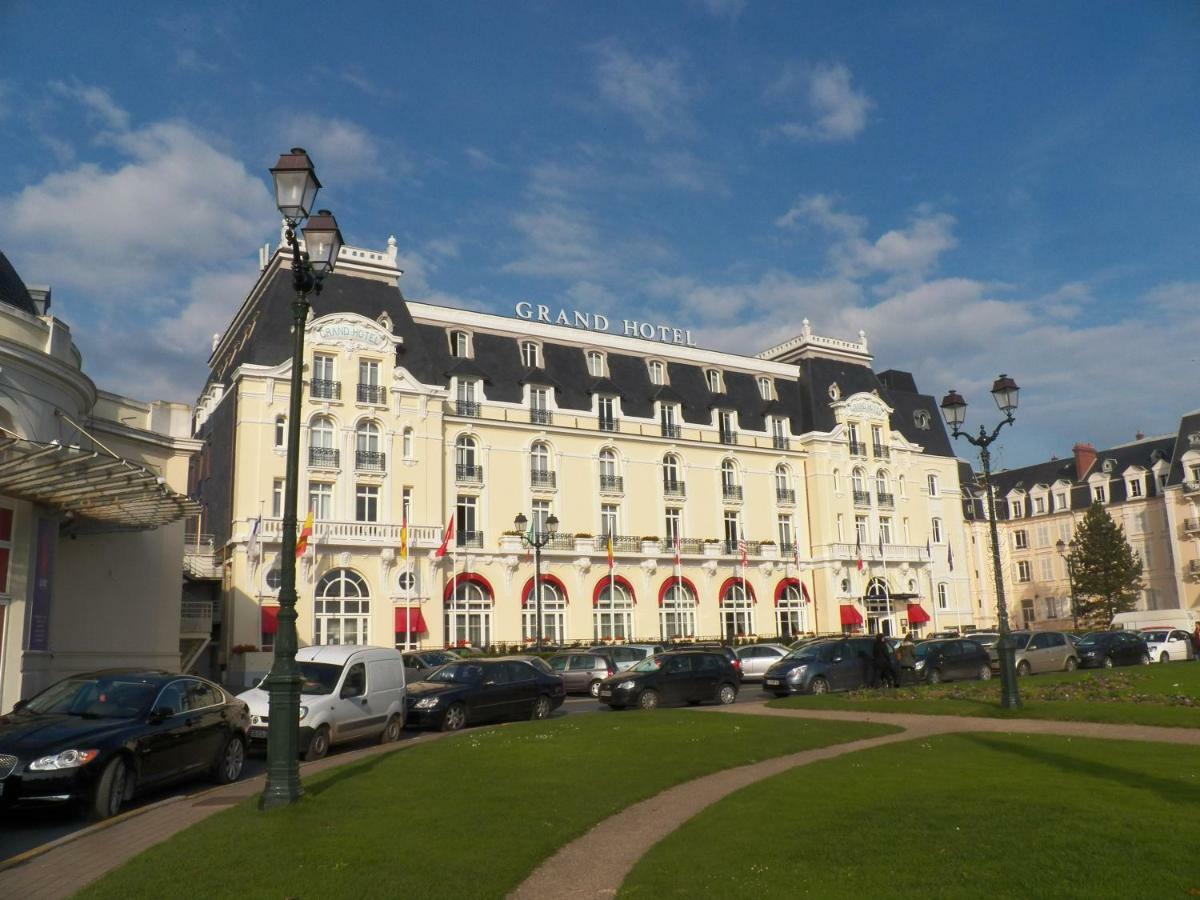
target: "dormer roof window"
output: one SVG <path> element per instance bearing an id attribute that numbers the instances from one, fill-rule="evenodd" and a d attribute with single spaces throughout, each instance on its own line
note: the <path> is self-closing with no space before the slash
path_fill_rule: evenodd
<path id="1" fill-rule="evenodd" d="M 457 358 L 471 358 L 473 354 L 471 336 L 469 332 L 458 330 L 454 330 L 450 332 L 450 349 L 451 355 Z"/>
<path id="2" fill-rule="evenodd" d="M 606 360 L 604 354 L 598 351 L 588 351 L 586 355 L 588 372 L 593 377 L 605 377 L 606 373 Z"/>
<path id="3" fill-rule="evenodd" d="M 770 377 L 760 376 L 757 381 L 760 396 L 763 400 L 768 401 L 775 399 L 774 381 Z"/>
<path id="4" fill-rule="evenodd" d="M 530 341 L 523 341 L 520 346 L 521 357 L 523 365 L 529 368 L 542 368 L 540 348 L 536 342 Z"/>
<path id="5" fill-rule="evenodd" d="M 705 372 L 705 377 L 708 388 L 711 393 L 719 394 L 724 392 L 722 377 L 721 372 L 715 369 L 707 369 Z"/>
<path id="6" fill-rule="evenodd" d="M 659 385 L 663 385 L 667 384 L 666 375 L 666 367 L 664 363 L 658 360 L 650 360 L 647 364 L 649 377 L 652 384 Z"/>

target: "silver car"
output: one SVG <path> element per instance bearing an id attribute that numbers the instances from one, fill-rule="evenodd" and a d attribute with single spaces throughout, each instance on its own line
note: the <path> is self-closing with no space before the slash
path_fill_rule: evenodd
<path id="1" fill-rule="evenodd" d="M 1073 671 L 1078 667 L 1078 656 L 1073 642 L 1062 632 L 1039 631 L 1035 632 L 1011 632 L 1014 651 L 1014 664 L 1018 675 L 1026 675 L 1046 672 Z M 988 647 L 994 670 L 999 668 L 997 647 Z"/>
<path id="2" fill-rule="evenodd" d="M 664 652 L 664 646 L 652 644 L 620 644 L 618 645 L 601 645 L 590 648 L 588 652 L 607 654 L 613 659 L 619 671 L 625 671 L 643 659 Z"/>
<path id="3" fill-rule="evenodd" d="M 598 696 L 600 682 L 617 673 L 616 664 L 608 653 L 599 651 L 588 651 L 557 654 L 547 660 L 549 668 L 553 673 L 562 676 L 566 693 L 589 693 L 593 696 Z"/>
<path id="4" fill-rule="evenodd" d="M 741 661 L 742 671 L 742 679 L 749 681 L 762 679 L 767 669 L 790 652 L 789 648 L 779 644 L 757 644 L 740 647 L 735 650 L 736 654 Z"/>

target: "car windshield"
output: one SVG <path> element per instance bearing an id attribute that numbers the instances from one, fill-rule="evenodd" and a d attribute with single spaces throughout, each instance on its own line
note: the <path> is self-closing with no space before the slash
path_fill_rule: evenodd
<path id="1" fill-rule="evenodd" d="M 1079 642 L 1079 646 L 1087 646 L 1096 645 L 1108 642 L 1111 638 L 1110 633 L 1091 633 L 1082 638 Z"/>
<path id="2" fill-rule="evenodd" d="M 932 649 L 936 648 L 937 644 L 933 642 L 924 642 L 916 645 L 914 649 L 914 656 L 918 659 L 924 659 Z"/>
<path id="3" fill-rule="evenodd" d="M 1169 632 L 1165 631 L 1144 631 L 1140 633 L 1144 640 L 1151 642 L 1165 642 L 1168 638 Z"/>
<path id="4" fill-rule="evenodd" d="M 22 710 L 36 714 L 62 714 L 93 718 L 133 719 L 146 712 L 157 693 L 159 686 L 157 682 L 132 676 L 115 675 L 93 678 L 70 678 L 56 684 L 31 699 Z"/>
<path id="5" fill-rule="evenodd" d="M 484 668 L 480 664 L 464 661 L 445 665 L 430 674 L 425 680 L 436 683 L 458 683 L 471 684 L 481 682 Z"/>
<path id="6" fill-rule="evenodd" d="M 811 659 L 816 657 L 817 651 L 820 645 L 815 643 L 810 643 L 803 646 L 797 647 L 786 654 L 783 658 L 791 660 L 804 659 Z"/>
<path id="7" fill-rule="evenodd" d="M 994 646 L 998 641 L 999 635 L 995 633 L 974 633 L 970 635 L 971 639 L 984 646 Z"/>
<path id="8" fill-rule="evenodd" d="M 644 659 L 632 666 L 628 671 L 635 672 L 652 672 L 657 671 L 663 666 L 663 660 L 661 656 L 653 656 Z"/>

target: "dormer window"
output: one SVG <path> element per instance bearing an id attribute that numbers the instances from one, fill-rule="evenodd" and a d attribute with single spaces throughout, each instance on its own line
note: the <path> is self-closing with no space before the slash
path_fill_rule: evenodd
<path id="1" fill-rule="evenodd" d="M 1023 500 L 1015 500 L 1010 502 L 1010 517 L 1014 519 L 1023 517 Z"/>
<path id="2" fill-rule="evenodd" d="M 455 330 L 450 333 L 450 343 L 451 355 L 457 358 L 470 358 L 472 354 L 471 349 L 471 337 L 468 332 Z"/>
<path id="3" fill-rule="evenodd" d="M 775 398 L 773 380 L 768 377 L 759 377 L 757 381 L 760 397 L 767 402 Z"/>
<path id="4" fill-rule="evenodd" d="M 1093 499 L 1094 501 L 1102 504 L 1106 502 L 1106 487 L 1102 484 L 1097 484 L 1092 487 Z"/>
<path id="5" fill-rule="evenodd" d="M 521 358 L 524 366 L 531 368 L 541 368 L 540 348 L 537 343 L 530 341 L 521 342 Z"/>
<path id="6" fill-rule="evenodd" d="M 655 385 L 666 385 L 666 368 L 663 362 L 656 360 L 652 360 L 648 362 L 648 372 L 651 383 Z"/>
<path id="7" fill-rule="evenodd" d="M 918 410 L 914 412 L 914 423 L 917 429 L 922 430 L 930 430 L 931 418 L 927 410 Z"/>
<path id="8" fill-rule="evenodd" d="M 589 375 L 593 377 L 604 377 L 606 370 L 604 354 L 596 351 L 588 351 L 586 356 Z"/>
<path id="9" fill-rule="evenodd" d="M 705 373 L 706 382 L 710 392 L 716 394 L 723 393 L 723 388 L 722 379 L 720 371 L 713 369 L 708 369 Z"/>
<path id="10" fill-rule="evenodd" d="M 1138 476 L 1127 480 L 1128 494 L 1130 498 L 1141 498 L 1144 494 L 1142 477 Z"/>

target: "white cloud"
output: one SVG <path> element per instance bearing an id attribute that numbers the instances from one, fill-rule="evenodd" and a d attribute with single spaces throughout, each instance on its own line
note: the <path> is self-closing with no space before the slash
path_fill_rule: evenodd
<path id="1" fill-rule="evenodd" d="M 284 141 L 288 146 L 303 146 L 311 157 L 323 183 L 334 184 L 348 184 L 380 178 L 384 173 L 384 152 L 377 138 L 361 126 L 347 120 L 307 114 L 289 118 L 285 127 Z M 392 170 L 403 172 L 410 168 L 400 154 L 391 151 L 387 155 Z"/>
<path id="2" fill-rule="evenodd" d="M 49 87 L 53 93 L 80 103 L 92 119 L 99 122 L 108 129 L 123 131 L 129 127 L 130 120 L 128 112 L 118 105 L 107 91 L 97 86 L 83 84 L 76 81 L 69 84 L 56 80 L 49 82 Z"/>
<path id="3" fill-rule="evenodd" d="M 510 273 L 543 277 L 589 278 L 597 276 L 607 268 L 605 249 L 594 227 L 583 214 L 562 204 L 551 203 L 513 215 L 513 224 L 522 235 L 526 244 L 525 255 L 504 265 L 502 270 Z"/>
<path id="4" fill-rule="evenodd" d="M 496 168 L 500 165 L 493 157 L 480 148 L 474 147 L 468 147 L 463 151 L 469 164 L 474 168 L 481 170 Z"/>
<path id="5" fill-rule="evenodd" d="M 789 67 L 767 92 L 772 95 L 792 96 L 801 92 L 807 105 L 805 116 L 777 125 L 778 132 L 789 139 L 829 142 L 846 141 L 855 137 L 866 128 L 868 114 L 875 104 L 865 93 L 853 87 L 851 71 L 843 64 L 830 65 L 824 64 L 802 69 Z"/>
<path id="6" fill-rule="evenodd" d="M 681 60 L 662 58 L 638 58 L 611 43 L 604 43 L 597 48 L 599 56 L 596 73 L 597 83 L 601 96 L 606 102 L 632 118 L 650 140 L 656 141 L 668 136 L 690 135 L 694 130 L 689 107 L 696 90 L 686 81 Z"/>

